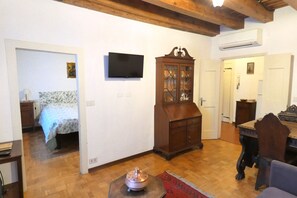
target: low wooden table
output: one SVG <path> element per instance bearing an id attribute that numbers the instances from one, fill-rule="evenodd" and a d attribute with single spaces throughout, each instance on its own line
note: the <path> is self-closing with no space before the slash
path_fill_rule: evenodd
<path id="1" fill-rule="evenodd" d="M 161 180 L 159 178 L 149 175 L 148 180 L 148 184 L 146 188 L 144 190 L 140 191 L 128 191 L 128 188 L 125 183 L 126 174 L 113 181 L 110 185 L 108 197 L 111 198 L 124 198 L 128 197 L 147 198 L 159 198 L 163 197 L 166 193 L 166 191 Z"/>

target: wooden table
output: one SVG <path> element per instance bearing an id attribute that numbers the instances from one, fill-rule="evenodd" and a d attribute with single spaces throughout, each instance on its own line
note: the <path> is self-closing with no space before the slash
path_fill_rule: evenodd
<path id="1" fill-rule="evenodd" d="M 14 161 L 17 163 L 18 179 L 18 187 L 19 197 L 22 198 L 23 198 L 23 184 L 22 167 L 22 158 L 21 160 L 22 154 L 22 144 L 21 140 L 15 140 L 17 141 L 12 141 L 13 143 L 11 152 L 9 156 L 1 157 L 0 158 L 0 164 L 15 162 Z"/>
<path id="2" fill-rule="evenodd" d="M 127 198 L 131 197 L 140 198 L 159 198 L 163 197 L 166 193 L 166 191 L 161 180 L 162 179 L 149 175 L 148 180 L 148 184 L 144 190 L 136 192 L 132 191 L 128 191 L 128 188 L 125 183 L 126 174 L 113 181 L 110 185 L 109 191 L 108 198 Z"/>
<path id="3" fill-rule="evenodd" d="M 256 120 L 254 120 L 238 125 L 239 129 L 240 137 L 240 142 L 242 146 L 242 150 L 237 162 L 236 169 L 237 167 L 237 172 L 236 179 L 239 180 L 244 179 L 245 175 L 244 171 L 246 166 L 251 167 L 256 163 L 258 155 L 258 144 L 256 131 L 254 127 Z M 287 126 L 290 130 L 290 134 L 289 134 L 287 143 L 289 147 L 293 149 L 297 149 L 297 123 L 293 122 L 281 121 L 282 124 Z"/>

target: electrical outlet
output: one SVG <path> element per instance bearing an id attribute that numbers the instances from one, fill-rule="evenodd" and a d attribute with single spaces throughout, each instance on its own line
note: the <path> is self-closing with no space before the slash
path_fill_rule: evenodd
<path id="1" fill-rule="evenodd" d="M 97 158 L 93 158 L 89 159 L 89 164 L 92 164 L 97 163 Z"/>

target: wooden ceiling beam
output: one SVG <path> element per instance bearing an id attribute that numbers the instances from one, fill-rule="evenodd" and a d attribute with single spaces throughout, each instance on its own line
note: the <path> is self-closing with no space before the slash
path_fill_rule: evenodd
<path id="1" fill-rule="evenodd" d="M 235 29 L 240 29 L 244 27 L 244 18 L 236 17 L 226 12 L 225 12 L 220 8 L 215 8 L 206 0 L 198 0 L 200 1 L 189 0 L 142 0 L 144 1 L 151 4 L 176 12 L 181 13 L 188 16 L 219 25 L 224 25 L 230 28 Z"/>
<path id="2" fill-rule="evenodd" d="M 225 0 L 223 6 L 233 10 L 237 12 L 255 19 L 259 21 L 264 23 L 268 22 L 273 21 L 273 12 L 271 11 L 266 10 L 262 5 L 255 0 Z"/>
<path id="3" fill-rule="evenodd" d="M 204 35 L 209 36 L 214 36 L 220 34 L 220 26 L 199 20 L 166 10 L 138 0 L 58 0 L 60 1 L 69 4 L 101 12 L 126 18 L 144 22 L 161 26 L 175 29 Z"/>
<path id="4" fill-rule="evenodd" d="M 297 1 L 295 0 L 283 0 L 284 2 L 288 4 L 288 5 L 292 7 L 296 10 L 297 10 Z"/>

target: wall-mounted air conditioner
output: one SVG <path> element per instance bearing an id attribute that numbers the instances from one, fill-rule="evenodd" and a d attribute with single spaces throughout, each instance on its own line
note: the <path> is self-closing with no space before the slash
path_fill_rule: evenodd
<path id="1" fill-rule="evenodd" d="M 262 45 L 262 30 L 260 29 L 252 29 L 250 30 L 246 30 L 228 34 L 222 35 L 219 38 L 219 49 L 222 50 L 236 49 L 239 48 L 250 47 Z"/>

